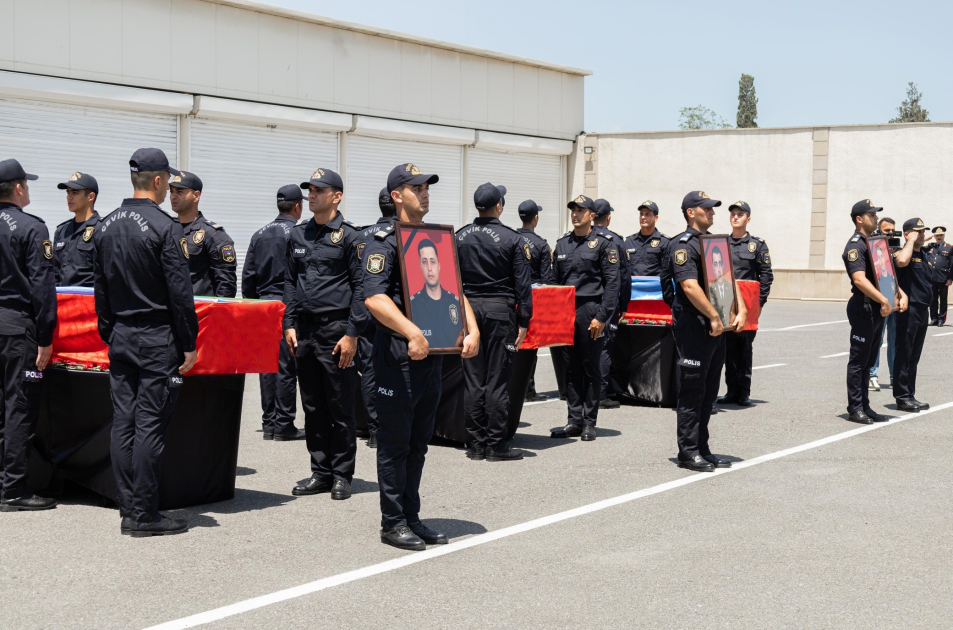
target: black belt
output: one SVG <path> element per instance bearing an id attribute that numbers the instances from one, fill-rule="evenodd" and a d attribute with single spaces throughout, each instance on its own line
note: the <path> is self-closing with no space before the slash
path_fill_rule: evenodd
<path id="1" fill-rule="evenodd" d="M 9 311 L 27 317 L 32 317 L 32 309 L 27 309 L 20 305 L 4 304 L 0 304 L 0 310 Z"/>
<path id="2" fill-rule="evenodd" d="M 475 296 L 477 297 L 466 296 L 469 302 L 480 302 L 499 303 L 511 307 L 515 306 L 516 302 L 514 298 L 494 297 L 483 297 Z"/>
<path id="3" fill-rule="evenodd" d="M 578 308 L 584 304 L 600 302 L 600 304 L 602 300 L 602 296 L 578 296 L 578 294 L 575 298 L 575 307 Z"/>
<path id="4" fill-rule="evenodd" d="M 172 316 L 168 313 L 143 313 L 132 315 L 116 315 L 116 321 L 126 324 L 172 324 Z"/>
<path id="5" fill-rule="evenodd" d="M 303 324 L 318 325 L 325 324 L 330 322 L 348 319 L 350 315 L 350 309 L 337 309 L 316 314 L 306 313 L 301 313 L 297 315 L 298 322 Z"/>

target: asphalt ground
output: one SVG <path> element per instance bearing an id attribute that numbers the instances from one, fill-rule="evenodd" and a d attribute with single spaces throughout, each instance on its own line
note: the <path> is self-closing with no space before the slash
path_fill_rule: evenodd
<path id="1" fill-rule="evenodd" d="M 950 453 L 953 442 L 953 407 L 864 430 L 846 421 L 845 365 L 849 342 L 844 303 L 771 302 L 767 305 L 755 345 L 755 366 L 770 366 L 755 371 L 752 408 L 728 408 L 711 419 L 712 449 L 740 463 L 726 474 L 695 474 L 676 468 L 674 411 L 640 406 L 600 411 L 597 441 L 551 440 L 548 429 L 565 422 L 565 402 L 526 405 L 515 446 L 531 452 L 522 462 L 471 462 L 457 447 L 431 446 L 422 484 L 423 520 L 465 545 L 437 547 L 442 555 L 403 552 L 380 544 L 375 453 L 360 442 L 353 498 L 335 503 L 328 496 L 292 497 L 291 487 L 310 473 L 303 442 L 268 443 L 261 439 L 257 377 L 247 378 L 236 496 L 232 501 L 175 511 L 193 526 L 185 535 L 144 539 L 119 536 L 119 514 L 76 492 L 50 512 L 0 514 L 5 569 L 0 574 L 1 628 L 140 628 L 168 622 L 170 628 L 213 619 L 205 613 L 262 597 L 203 628 L 386 628 L 771 627 L 952 627 L 953 605 L 950 569 L 953 558 Z M 952 401 L 953 328 L 928 329 L 916 396 L 937 406 Z M 536 377 L 539 391 L 556 395 L 551 361 L 541 357 Z M 871 395 L 873 409 L 897 417 L 891 394 L 888 389 Z M 627 495 L 624 502 L 568 514 L 564 512 Z M 836 440 L 772 458 L 762 457 L 832 437 Z M 334 587 L 320 581 L 354 571 Z M 561 513 L 556 522 L 531 522 Z"/>

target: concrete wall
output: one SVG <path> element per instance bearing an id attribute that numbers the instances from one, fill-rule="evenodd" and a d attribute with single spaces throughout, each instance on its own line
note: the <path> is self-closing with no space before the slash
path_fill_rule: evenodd
<path id="1" fill-rule="evenodd" d="M 371 28 L 243 0 L 0 0 L 0 69 L 320 109 L 571 140 L 583 129 L 583 77 L 590 72 Z"/>

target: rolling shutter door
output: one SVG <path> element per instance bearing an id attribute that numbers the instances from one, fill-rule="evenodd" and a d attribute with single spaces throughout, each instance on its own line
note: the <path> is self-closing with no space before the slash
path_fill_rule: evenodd
<path id="1" fill-rule="evenodd" d="M 430 209 L 425 220 L 430 223 L 449 224 L 457 228 L 463 225 L 461 221 L 462 146 L 446 145 L 377 138 L 349 134 L 347 142 L 347 166 L 345 195 L 347 219 L 359 226 L 375 223 L 380 216 L 378 201 L 379 192 L 386 184 L 388 174 L 394 166 L 409 162 L 415 164 L 425 173 L 436 173 L 441 180 L 430 189 Z"/>
<path id="2" fill-rule="evenodd" d="M 72 217 L 66 205 L 65 192 L 56 188 L 57 184 L 65 181 L 75 172 L 80 171 L 95 176 L 101 192 L 94 207 L 103 217 L 119 206 L 124 198 L 132 196 L 129 166 L 129 158 L 138 148 L 153 147 L 163 149 L 173 167 L 177 162 L 177 116 L 153 114 L 16 99 L 0 99 L 0 159 L 16 158 L 27 172 L 37 174 L 41 179 L 30 183 L 31 203 L 25 211 L 44 218 L 52 238 L 56 225 Z M 172 212 L 167 199 L 162 208 Z"/>
<path id="3" fill-rule="evenodd" d="M 191 170 L 203 180 L 203 188 L 200 209 L 208 219 L 223 226 L 236 243 L 239 283 L 245 252 L 253 234 L 277 215 L 276 195 L 280 186 L 305 182 L 318 166 L 338 170 L 337 150 L 338 134 L 308 130 L 295 127 L 281 127 L 199 118 L 191 122 L 190 160 Z M 305 197 L 303 218 L 311 218 Z"/>
<path id="4" fill-rule="evenodd" d="M 518 204 L 530 198 L 544 209 L 539 215 L 539 222 L 536 232 L 548 241 L 552 249 L 561 234 L 559 217 L 563 215 L 560 207 L 561 161 L 559 156 L 528 154 L 513 154 L 473 148 L 468 154 L 468 183 L 471 190 L 467 192 L 468 199 L 472 199 L 472 192 L 482 183 L 489 182 L 507 187 L 506 205 L 501 221 L 515 229 L 521 227 L 521 221 L 517 213 Z M 471 207 L 468 211 L 467 221 L 476 216 L 476 211 Z"/>

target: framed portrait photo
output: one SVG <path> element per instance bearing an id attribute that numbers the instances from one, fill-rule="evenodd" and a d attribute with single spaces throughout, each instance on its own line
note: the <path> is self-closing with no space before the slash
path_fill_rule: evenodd
<path id="1" fill-rule="evenodd" d="M 466 334 L 466 324 L 462 298 L 462 283 L 453 227 L 446 225 L 403 223 L 398 221 L 394 223 L 398 247 L 398 255 L 402 278 L 402 290 L 408 318 L 422 331 L 432 353 L 458 353 L 462 351 L 463 339 Z"/>
<path id="2" fill-rule="evenodd" d="M 899 285 L 893 260 L 891 255 L 887 236 L 868 237 L 868 260 L 874 272 L 874 285 L 890 302 L 891 311 L 897 311 L 899 307 Z"/>
<path id="3" fill-rule="evenodd" d="M 702 248 L 703 272 L 704 288 L 712 305 L 718 313 L 723 325 L 726 330 L 731 330 L 733 317 L 737 312 L 737 297 L 735 293 L 735 286 L 729 239 L 729 235 L 700 235 L 700 241 Z"/>

